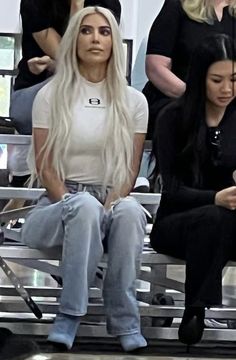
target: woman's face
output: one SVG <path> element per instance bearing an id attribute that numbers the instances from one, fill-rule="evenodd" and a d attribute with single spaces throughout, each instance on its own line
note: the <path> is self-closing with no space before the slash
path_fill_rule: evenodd
<path id="1" fill-rule="evenodd" d="M 208 69 L 206 79 L 206 95 L 208 103 L 216 107 L 224 108 L 234 99 L 236 95 L 235 90 L 236 92 L 236 62 L 229 60 L 222 60 L 224 61 L 219 61 L 212 64 Z"/>
<path id="2" fill-rule="evenodd" d="M 112 39 L 111 28 L 107 20 L 101 13 L 95 13 L 85 16 L 81 23 L 80 30 L 77 43 L 77 52 L 80 63 L 84 65 L 88 65 L 107 64 L 110 58 L 112 50 Z"/>

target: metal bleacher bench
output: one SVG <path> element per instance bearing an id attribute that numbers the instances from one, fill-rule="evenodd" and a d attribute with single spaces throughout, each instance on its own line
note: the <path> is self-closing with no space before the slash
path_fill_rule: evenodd
<path id="1" fill-rule="evenodd" d="M 59 262 L 61 256 L 55 251 L 42 251 L 31 249 L 20 243 L 20 229 L 9 228 L 8 222 L 16 218 L 23 218 L 30 208 L 25 208 L 0 213 L 1 235 L 0 256 L 0 265 L 9 279 L 9 285 L 3 285 L 0 281 L 0 326 L 7 327 L 16 333 L 31 335 L 47 335 L 58 307 L 58 300 L 62 287 L 55 281 L 51 280 L 49 286 L 31 285 L 25 284 L 24 275 L 15 276 L 16 268 L 27 269 L 28 274 L 31 270 L 33 275 L 43 273 L 51 279 L 51 275 L 58 279 L 60 272 Z M 183 261 L 167 256 L 156 253 L 150 246 L 148 238 L 152 225 L 148 223 L 142 259 L 142 266 L 137 284 L 137 297 L 139 304 L 141 317 L 142 331 L 146 338 L 153 341 L 161 339 L 170 340 L 177 340 L 178 319 L 182 317 L 184 300 L 184 285 L 183 281 L 174 280 L 168 277 L 168 268 L 174 265 L 184 265 Z M 98 278 L 96 284 L 90 289 L 88 313 L 84 318 L 78 333 L 79 337 L 94 337 L 99 338 L 108 337 L 106 331 L 104 311 L 102 303 L 102 280 Z M 44 190 L 36 189 L 0 187 L 0 199 L 18 198 L 32 200 L 37 200 Z M 236 341 L 236 329 L 205 329 L 203 340 L 217 340 Z M 206 311 L 206 317 L 217 319 L 236 319 L 236 308 L 232 307 L 233 302 L 230 297 L 229 306 L 222 308 L 214 308 Z M 144 194 L 138 193 L 131 193 L 136 199 L 154 213 L 158 207 L 161 195 L 148 193 Z M 30 136 L 8 135 L 0 135 L 0 143 L 21 144 L 30 143 Z M 106 272 L 106 255 L 103 256 L 100 266 Z M 160 303 L 152 304 L 153 298 L 159 292 Z M 20 274 L 24 274 L 24 270 L 20 270 Z M 169 301 L 173 297 L 174 304 Z M 172 324 L 172 318 L 177 319 Z M 235 266 L 232 262 L 228 265 Z"/>

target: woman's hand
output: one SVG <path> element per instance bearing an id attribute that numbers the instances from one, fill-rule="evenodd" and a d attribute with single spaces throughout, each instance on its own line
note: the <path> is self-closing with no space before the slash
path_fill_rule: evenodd
<path id="1" fill-rule="evenodd" d="M 236 208 L 236 186 L 232 186 L 232 187 L 227 188 L 220 191 L 216 193 L 215 198 L 215 205 L 221 206 L 226 208 L 230 210 L 235 210 Z"/>
<path id="2" fill-rule="evenodd" d="M 84 0 L 71 0 L 71 6 L 70 15 L 72 16 L 78 11 L 82 9 L 84 5 Z"/>
<path id="3" fill-rule="evenodd" d="M 64 183 L 59 177 L 54 169 L 52 165 L 52 154 L 50 153 L 48 157 L 45 161 L 44 167 L 42 169 L 42 164 L 45 150 L 44 146 L 48 136 L 48 129 L 44 128 L 33 128 L 33 134 L 35 153 L 35 163 L 37 172 L 40 178 L 41 183 L 47 190 L 49 198 L 54 202 L 63 200 L 65 193 L 68 193 L 68 189 L 66 187 Z M 34 107 L 33 109 L 33 118 L 34 116 Z"/>
<path id="4" fill-rule="evenodd" d="M 38 75 L 42 73 L 46 69 L 53 72 L 55 65 L 55 61 L 48 56 L 46 54 L 45 56 L 39 57 L 35 57 L 28 60 L 28 65 L 30 72 L 31 72 L 36 75 Z"/>

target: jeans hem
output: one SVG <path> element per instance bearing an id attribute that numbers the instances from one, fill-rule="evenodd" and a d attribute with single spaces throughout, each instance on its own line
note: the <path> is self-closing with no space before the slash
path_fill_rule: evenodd
<path id="1" fill-rule="evenodd" d="M 111 330 L 107 328 L 107 331 L 109 335 L 115 336 L 118 337 L 116 336 L 128 335 L 132 335 L 141 333 L 141 330 L 140 329 L 126 330 L 121 331 L 123 330 L 116 331 L 112 330 Z"/>
<path id="2" fill-rule="evenodd" d="M 72 316 L 79 316 L 81 317 L 87 314 L 87 311 L 79 312 L 71 310 L 63 309 L 63 307 L 59 307 L 59 313 L 61 313 Z"/>

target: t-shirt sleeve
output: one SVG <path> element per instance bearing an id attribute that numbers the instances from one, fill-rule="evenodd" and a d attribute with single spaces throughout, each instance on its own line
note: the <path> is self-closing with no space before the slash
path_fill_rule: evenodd
<path id="1" fill-rule="evenodd" d="M 52 4 L 52 0 L 22 0 L 21 3 L 21 9 L 20 9 L 23 27 L 27 29 L 27 31 L 31 33 L 38 32 L 51 27 L 52 25 L 53 11 Z"/>
<path id="2" fill-rule="evenodd" d="M 133 118 L 134 122 L 134 132 L 137 133 L 146 133 L 147 131 L 148 117 L 148 106 L 147 101 L 145 97 L 142 93 L 135 89 L 131 87 L 129 87 L 130 95 L 130 105 Z"/>
<path id="3" fill-rule="evenodd" d="M 154 21 L 150 30 L 147 47 L 147 55 L 150 54 L 162 55 L 171 58 L 178 38 L 179 29 L 182 21 L 183 11 L 181 5 L 180 0 L 166 0 L 160 12 Z"/>
<path id="4" fill-rule="evenodd" d="M 32 124 L 33 128 L 48 128 L 49 126 L 50 106 L 49 100 L 50 96 L 50 90 L 48 87 L 49 83 L 48 83 L 38 92 L 33 103 L 32 114 Z"/>

